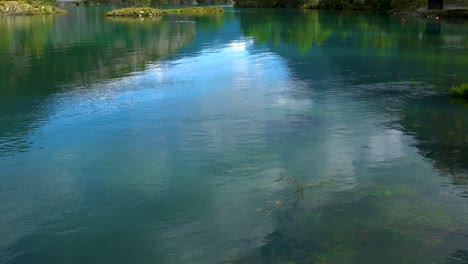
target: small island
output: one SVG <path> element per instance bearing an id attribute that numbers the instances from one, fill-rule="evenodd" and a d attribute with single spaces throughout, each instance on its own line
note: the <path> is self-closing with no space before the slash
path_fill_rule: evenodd
<path id="1" fill-rule="evenodd" d="M 217 7 L 191 7 L 176 9 L 163 9 L 144 7 L 131 7 L 127 8 L 124 8 L 112 10 L 104 13 L 104 16 L 115 17 L 154 17 L 159 16 L 165 14 L 182 14 L 201 15 L 223 13 L 224 9 Z"/>
<path id="2" fill-rule="evenodd" d="M 36 2 L 31 3 L 23 1 L 0 1 L 0 15 L 44 15 L 61 14 L 65 14 L 68 12 L 53 5 L 45 3 Z"/>

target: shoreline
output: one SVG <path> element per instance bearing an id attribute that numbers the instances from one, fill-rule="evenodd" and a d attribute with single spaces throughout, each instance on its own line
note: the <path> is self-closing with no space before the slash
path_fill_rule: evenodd
<path id="1" fill-rule="evenodd" d="M 458 19 L 456 18 L 467 19 L 468 17 L 468 4 L 461 4 L 455 1 L 444 5 L 443 9 L 436 9 L 428 10 L 426 6 L 417 8 L 415 5 L 411 6 L 395 8 L 390 9 L 391 6 L 384 7 L 378 6 L 373 6 L 361 4 L 360 5 L 346 4 L 335 6 L 321 4 L 317 2 L 317 4 L 294 5 L 290 3 L 282 4 L 284 5 L 274 4 L 269 5 L 268 3 L 259 4 L 259 3 L 255 1 L 247 0 L 238 2 L 233 6 L 236 8 L 271 8 L 275 9 L 288 8 L 311 10 L 321 10 L 352 11 L 367 11 L 382 12 L 397 16 L 410 16 L 414 17 L 441 18 Z"/>

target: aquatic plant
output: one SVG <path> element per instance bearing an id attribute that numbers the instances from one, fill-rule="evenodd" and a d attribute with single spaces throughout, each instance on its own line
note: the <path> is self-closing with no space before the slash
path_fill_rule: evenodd
<path id="1" fill-rule="evenodd" d="M 456 85 L 452 86 L 451 90 L 450 91 L 450 97 L 453 99 L 457 99 L 468 100 L 468 83 L 462 83 L 462 84 L 458 86 Z"/>
<path id="2" fill-rule="evenodd" d="M 266 215 L 270 215 L 271 214 L 281 207 L 285 204 L 285 202 L 280 200 L 275 200 L 277 201 L 267 201 L 267 205 L 265 207 L 259 208 L 255 211 L 265 213 Z"/>
<path id="3" fill-rule="evenodd" d="M 304 194 L 306 189 L 313 188 L 322 185 L 334 182 L 334 180 L 328 179 L 323 179 L 306 183 L 305 183 L 301 181 L 296 177 L 292 175 L 282 174 L 280 178 L 274 181 L 277 182 L 282 182 L 288 184 L 292 184 L 296 187 L 294 192 L 297 196 L 298 199 L 304 199 Z"/>
<path id="4" fill-rule="evenodd" d="M 296 184 L 296 188 L 295 192 L 298 196 L 300 199 L 304 199 L 304 192 L 306 187 L 305 184 L 298 182 L 294 183 Z"/>

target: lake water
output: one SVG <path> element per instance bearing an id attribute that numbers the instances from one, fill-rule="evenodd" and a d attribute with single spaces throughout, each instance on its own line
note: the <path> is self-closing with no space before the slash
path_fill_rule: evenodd
<path id="1" fill-rule="evenodd" d="M 0 263 L 385 263 L 468 263 L 468 107 L 449 100 L 448 91 L 452 85 L 468 81 L 468 21 L 440 21 L 409 18 L 402 25 L 400 17 L 361 12 L 346 12 L 251 9 L 237 10 L 227 6 L 224 14 L 211 17 L 167 16 L 157 19 L 112 19 L 99 16 L 107 7 L 69 7 L 67 16 L 29 17 L 0 17 Z"/>

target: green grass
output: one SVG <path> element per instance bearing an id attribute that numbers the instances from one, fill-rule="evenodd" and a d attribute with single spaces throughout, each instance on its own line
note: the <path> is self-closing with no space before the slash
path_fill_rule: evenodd
<path id="1" fill-rule="evenodd" d="M 451 90 L 450 91 L 450 97 L 453 99 L 460 99 L 468 101 L 468 83 L 462 83 L 461 85 L 455 86 L 457 85 L 452 86 Z"/>
<path id="2" fill-rule="evenodd" d="M 104 13 L 105 16 L 111 16 L 116 17 L 114 16 L 127 17 L 152 17 L 159 16 L 163 14 L 180 14 L 201 15 L 217 13 L 222 13 L 225 11 L 221 8 L 213 7 L 192 7 L 176 9 L 161 9 L 145 7 L 131 7 L 127 8 L 117 9 Z"/>

